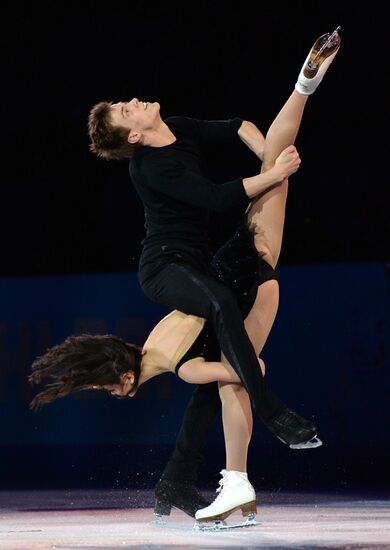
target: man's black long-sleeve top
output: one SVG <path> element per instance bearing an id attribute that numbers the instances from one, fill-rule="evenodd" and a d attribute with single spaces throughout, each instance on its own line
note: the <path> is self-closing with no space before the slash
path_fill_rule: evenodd
<path id="1" fill-rule="evenodd" d="M 208 233 L 209 211 L 221 212 L 233 208 L 241 209 L 249 203 L 241 178 L 221 184 L 217 184 L 208 179 L 205 158 L 205 151 L 212 146 L 222 147 L 239 141 L 238 131 L 243 121 L 239 118 L 223 121 L 203 121 L 186 117 L 171 117 L 164 120 L 176 137 L 176 141 L 166 146 L 160 147 L 142 146 L 130 161 L 130 177 L 144 205 L 146 236 L 143 241 L 144 253 L 165 244 L 178 250 L 192 251 L 196 255 L 200 254 L 205 258 L 209 255 L 208 242 Z"/>

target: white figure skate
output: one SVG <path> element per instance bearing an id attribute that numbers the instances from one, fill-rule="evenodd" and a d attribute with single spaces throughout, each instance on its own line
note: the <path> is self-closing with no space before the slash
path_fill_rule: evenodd
<path id="1" fill-rule="evenodd" d="M 219 482 L 220 487 L 216 490 L 219 494 L 213 502 L 207 507 L 197 511 L 195 517 L 197 521 L 194 526 L 195 530 L 210 531 L 247 527 L 260 524 L 254 520 L 257 512 L 255 491 L 249 481 L 245 472 L 222 470 L 221 472 L 222 478 Z M 224 520 L 238 509 L 241 509 L 243 515 L 247 519 L 242 523 L 229 525 Z M 207 525 L 212 521 L 215 525 Z"/>
<path id="2" fill-rule="evenodd" d="M 320 83 L 326 71 L 333 60 L 339 49 L 341 40 L 339 34 L 340 26 L 338 26 L 335 31 L 322 35 L 314 44 L 302 68 L 295 86 L 296 91 L 304 95 L 311 95 Z"/>

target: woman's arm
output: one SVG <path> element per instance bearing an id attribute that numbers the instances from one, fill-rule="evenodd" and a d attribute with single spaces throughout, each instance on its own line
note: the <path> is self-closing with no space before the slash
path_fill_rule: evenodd
<path id="1" fill-rule="evenodd" d="M 225 357 L 222 355 L 222 362 L 212 362 L 206 361 L 201 357 L 197 357 L 186 362 L 181 366 L 178 372 L 178 376 L 187 383 L 196 384 L 205 384 L 216 381 L 221 382 L 235 383 L 239 384 L 241 383 L 240 379 Z M 259 358 L 259 364 L 264 376 L 265 373 L 265 364 L 263 360 Z"/>

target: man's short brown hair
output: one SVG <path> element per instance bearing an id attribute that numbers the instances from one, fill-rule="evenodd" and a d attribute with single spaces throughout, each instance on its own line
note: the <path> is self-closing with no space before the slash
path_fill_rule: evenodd
<path id="1" fill-rule="evenodd" d="M 93 106 L 89 114 L 88 121 L 88 131 L 91 141 L 90 150 L 99 157 L 108 160 L 119 160 L 132 157 L 135 151 L 140 146 L 137 144 L 131 144 L 127 141 L 129 129 L 118 126 L 114 126 L 111 121 L 111 108 L 112 102 L 107 102 L 103 101 Z"/>

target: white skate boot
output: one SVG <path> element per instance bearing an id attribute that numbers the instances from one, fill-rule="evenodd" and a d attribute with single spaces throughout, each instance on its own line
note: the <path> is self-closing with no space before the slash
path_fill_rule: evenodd
<path id="1" fill-rule="evenodd" d="M 204 530 L 210 530 L 227 529 L 241 527 L 245 527 L 258 524 L 254 518 L 257 513 L 255 492 L 252 486 L 248 480 L 247 473 L 230 470 L 223 470 L 220 472 L 223 477 L 219 482 L 220 487 L 216 491 L 220 493 L 213 502 L 205 508 L 198 510 L 195 515 L 196 520 L 195 529 Z M 245 522 L 235 525 L 228 525 L 224 521 L 228 516 L 240 508 L 243 516 L 247 518 Z M 204 522 L 215 522 L 214 526 L 206 526 Z"/>
<path id="2" fill-rule="evenodd" d="M 339 49 L 341 40 L 339 34 L 340 26 L 331 33 L 327 33 L 321 36 L 314 44 L 302 68 L 295 86 L 296 91 L 304 95 L 311 95 L 320 83 L 325 73 Z"/>

